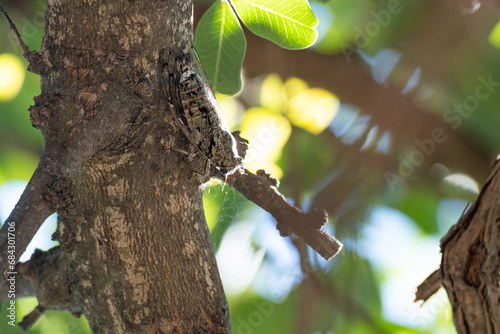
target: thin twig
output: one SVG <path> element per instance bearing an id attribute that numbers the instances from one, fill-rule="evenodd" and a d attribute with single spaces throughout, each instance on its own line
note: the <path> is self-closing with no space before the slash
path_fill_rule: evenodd
<path id="1" fill-rule="evenodd" d="M 6 12 L 1 4 L 0 5 L 0 10 L 3 14 L 7 20 L 10 26 L 10 27 L 14 32 L 18 40 L 19 44 L 23 51 L 25 59 L 26 58 L 27 58 L 30 52 L 31 52 L 20 36 L 20 34 L 15 25 Z"/>

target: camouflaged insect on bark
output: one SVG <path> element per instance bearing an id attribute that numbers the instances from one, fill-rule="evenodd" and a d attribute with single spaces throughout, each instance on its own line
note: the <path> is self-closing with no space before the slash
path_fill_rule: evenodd
<path id="1" fill-rule="evenodd" d="M 163 50 L 160 59 L 162 63 L 162 80 L 167 98 L 172 106 L 171 109 L 182 131 L 188 139 L 208 161 L 224 174 L 231 174 L 242 165 L 243 159 L 237 154 L 236 141 L 230 132 L 219 105 L 207 80 L 204 75 L 196 53 L 192 49 L 192 53 L 183 59 L 175 57 L 171 54 L 167 56 Z M 186 60 L 190 57 L 195 61 L 195 70 L 190 69 Z"/>

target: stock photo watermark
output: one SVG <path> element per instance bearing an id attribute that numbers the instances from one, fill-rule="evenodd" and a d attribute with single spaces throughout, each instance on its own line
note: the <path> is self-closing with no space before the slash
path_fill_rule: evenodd
<path id="1" fill-rule="evenodd" d="M 384 176 L 391 190 L 395 190 L 396 186 L 400 183 L 404 183 L 406 179 L 412 175 L 418 167 L 422 165 L 428 157 L 430 157 L 436 150 L 438 145 L 444 143 L 448 138 L 445 131 L 441 128 L 436 128 L 431 131 L 430 137 L 420 140 L 416 139 L 412 142 L 416 145 L 408 154 L 398 156 L 399 165 L 397 174 L 389 171 L 385 172 Z M 457 130 L 463 123 L 464 119 L 468 118 L 480 107 L 480 102 L 488 99 L 491 95 L 500 85 L 500 81 L 494 81 L 493 75 L 489 73 L 488 77 L 480 76 L 477 79 L 479 83 L 474 90 L 474 93 L 465 97 L 461 103 L 455 103 L 443 113 L 443 121 L 449 125 L 453 130 Z"/>
<path id="2" fill-rule="evenodd" d="M 15 302 L 16 294 L 16 276 L 17 272 L 15 271 L 16 263 L 16 235 L 15 237 L 16 223 L 14 222 L 6 222 L 8 227 L 7 231 L 8 255 L 7 254 L 8 269 L 6 283 L 9 288 L 7 294 L 9 301 L 7 309 L 7 318 L 9 319 L 8 324 L 15 327 L 16 313 L 16 306 Z"/>

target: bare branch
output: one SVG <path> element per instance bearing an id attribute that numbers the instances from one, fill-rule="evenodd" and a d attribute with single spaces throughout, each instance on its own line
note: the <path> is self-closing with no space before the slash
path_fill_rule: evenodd
<path id="1" fill-rule="evenodd" d="M 423 300 L 424 302 L 438 291 L 442 285 L 442 273 L 440 269 L 435 271 L 418 286 L 415 295 L 415 301 Z"/>
<path id="2" fill-rule="evenodd" d="M 277 228 L 282 236 L 287 236 L 293 233 L 301 238 L 310 246 L 324 258 L 328 260 L 337 254 L 342 249 L 342 244 L 334 237 L 330 235 L 320 228 L 328 221 L 328 217 L 325 211 L 314 209 L 311 212 L 305 213 L 296 207 L 290 204 L 282 194 L 277 189 L 278 184 L 277 180 L 273 178 L 262 170 L 259 170 L 256 175 L 245 169 L 244 171 L 238 171 L 227 177 L 227 183 L 236 189 L 249 199 L 271 214 L 277 220 Z"/>
<path id="3" fill-rule="evenodd" d="M 305 213 L 298 208 L 290 204 L 282 194 L 278 191 L 279 181 L 268 174 L 263 170 L 259 170 L 256 175 L 245 169 L 238 169 L 233 174 L 227 175 L 222 173 L 215 168 L 212 168 L 212 175 L 226 182 L 237 190 L 250 200 L 271 214 L 277 220 L 277 228 L 280 232 L 280 236 L 288 236 L 292 233 L 300 237 L 310 246 L 324 258 L 327 260 L 338 254 L 342 248 L 343 244 L 333 236 L 322 230 L 322 226 L 328 222 L 328 216 L 326 211 L 314 209 L 311 212 Z M 241 157 L 245 157 L 248 149 L 249 142 L 240 136 L 240 132 L 237 131 L 232 133 L 236 140 L 238 153 Z"/>
<path id="4" fill-rule="evenodd" d="M 18 40 L 19 44 L 23 51 L 25 57 L 25 59 L 30 52 L 31 52 L 27 46 L 22 39 L 18 30 L 15 25 L 6 12 L 1 4 L 0 5 L 0 11 L 2 12 L 9 24 L 11 29 L 13 30 Z"/>
<path id="5" fill-rule="evenodd" d="M 60 205 L 56 198 L 63 192 L 61 182 L 49 174 L 47 167 L 43 158 L 39 164 L 16 206 L 0 230 L 0 273 L 4 278 L 6 273 L 14 271 L 17 261 L 25 250 L 39 228 L 48 217 L 57 210 Z"/>
<path id="6" fill-rule="evenodd" d="M 20 46 L 23 51 L 23 56 L 30 64 L 28 68 L 32 73 L 39 74 L 42 72 L 42 57 L 40 52 L 36 51 L 30 51 L 28 47 L 24 42 L 17 28 L 4 9 L 0 3 L 0 11 L 5 17 L 14 33 L 15 33 L 17 39 Z"/>

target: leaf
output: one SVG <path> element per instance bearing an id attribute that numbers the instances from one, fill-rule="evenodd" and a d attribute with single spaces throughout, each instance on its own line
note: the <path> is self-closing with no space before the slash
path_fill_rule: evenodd
<path id="1" fill-rule="evenodd" d="M 206 11 L 199 23 L 196 31 L 195 46 L 205 70 L 214 90 L 226 94 L 235 94 L 241 88 L 240 73 L 246 49 L 246 40 L 241 26 L 236 15 L 227 2 L 223 1 L 218 1 Z"/>
<path id="2" fill-rule="evenodd" d="M 303 91 L 288 101 L 287 115 L 289 119 L 294 125 L 302 128 L 314 134 L 318 134 L 327 128 L 337 113 L 340 105 L 338 98 L 333 94 L 325 89 L 317 88 L 311 88 Z"/>
<path id="3" fill-rule="evenodd" d="M 491 42 L 489 43 L 498 49 L 500 49 L 500 22 L 498 23 L 497 23 L 488 37 L 488 41 Z"/>
<path id="4" fill-rule="evenodd" d="M 283 173 L 279 167 L 275 163 L 281 156 L 284 146 L 288 140 L 292 131 L 289 121 L 282 115 L 264 108 L 259 108 L 255 107 L 247 110 L 244 115 L 240 128 L 242 137 L 250 141 L 251 144 L 246 154 L 245 167 L 249 170 L 253 172 L 259 169 L 265 169 L 271 173 L 274 177 L 280 178 Z"/>
<path id="5" fill-rule="evenodd" d="M 285 96 L 283 90 L 283 83 L 280 77 L 276 74 L 269 74 L 263 81 L 261 85 L 260 92 L 260 102 L 261 106 L 270 110 L 278 113 L 282 113 L 284 108 L 285 102 Z"/>
<path id="6" fill-rule="evenodd" d="M 211 232 L 212 239 L 215 249 L 218 250 L 222 240 L 227 230 L 235 220 L 248 201 L 243 195 L 232 188 L 222 185 L 221 182 L 216 182 L 211 180 L 205 189 L 203 195 L 203 205 L 208 226 Z"/>
<path id="7" fill-rule="evenodd" d="M 0 101 L 5 100 L 11 100 L 18 94 L 22 87 L 24 80 L 26 71 L 23 64 L 19 58 L 12 54 L 8 53 L 0 54 Z"/>
<path id="8" fill-rule="evenodd" d="M 315 28 L 319 23 L 306 0 L 230 0 L 244 24 L 248 27 L 248 29 L 257 35 L 270 40 L 283 48 L 292 49 L 302 49 L 311 46 L 316 40 L 318 35 Z"/>

